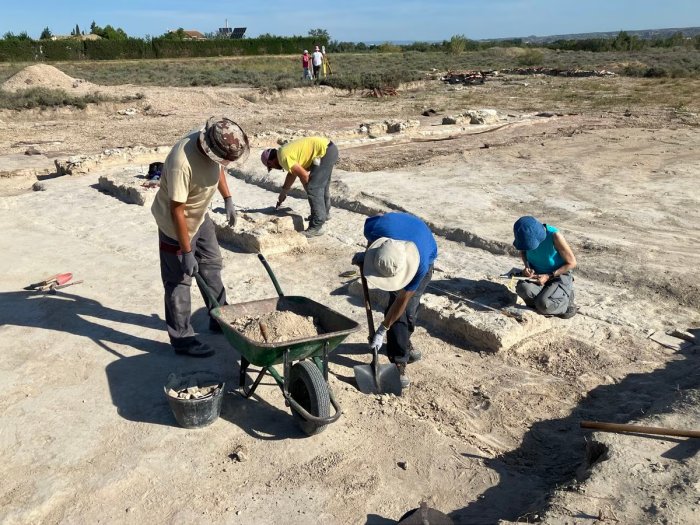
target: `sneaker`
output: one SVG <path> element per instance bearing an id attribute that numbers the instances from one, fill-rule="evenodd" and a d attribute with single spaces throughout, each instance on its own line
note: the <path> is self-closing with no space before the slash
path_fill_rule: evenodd
<path id="1" fill-rule="evenodd" d="M 214 355 L 215 351 L 210 347 L 206 344 L 201 342 L 194 338 L 190 343 L 182 346 L 173 346 L 175 353 L 179 355 L 185 355 L 193 357 L 208 357 Z"/>
<path id="2" fill-rule="evenodd" d="M 577 306 L 573 304 L 570 304 L 566 311 L 563 313 L 557 316 L 563 319 L 569 319 L 573 317 L 577 314 L 578 310 Z"/>
<path id="3" fill-rule="evenodd" d="M 570 302 L 568 307 L 566 311 L 558 316 L 563 319 L 569 319 L 576 315 L 578 309 L 574 302 L 575 298 L 575 294 L 573 290 L 572 290 L 570 298 Z"/>
<path id="4" fill-rule="evenodd" d="M 408 388 L 410 385 L 410 380 L 407 375 L 406 368 L 406 363 L 396 363 L 396 366 L 399 372 L 400 377 L 400 381 L 402 388 Z"/>
<path id="5" fill-rule="evenodd" d="M 321 226 L 311 227 L 311 226 L 306 230 L 303 233 L 307 238 L 320 236 L 324 234 L 325 233 L 325 229 L 324 225 L 319 225 Z"/>
<path id="6" fill-rule="evenodd" d="M 412 349 L 409 351 L 409 355 L 408 364 L 411 364 L 421 360 L 422 358 L 422 354 L 421 352 L 417 350 Z"/>

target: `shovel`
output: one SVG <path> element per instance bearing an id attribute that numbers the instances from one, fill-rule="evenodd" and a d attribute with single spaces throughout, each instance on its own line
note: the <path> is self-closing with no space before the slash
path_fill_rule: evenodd
<path id="1" fill-rule="evenodd" d="M 373 348 L 373 358 L 371 364 L 367 365 L 358 365 L 354 366 L 354 371 L 356 382 L 360 391 L 366 394 L 381 394 L 390 393 L 399 396 L 402 392 L 399 372 L 396 366 L 392 363 L 381 365 L 379 363 L 378 351 Z M 360 265 L 360 272 L 369 331 L 369 341 L 371 342 L 375 334 L 374 323 L 371 306 L 367 282 L 363 271 L 363 267 Z"/>

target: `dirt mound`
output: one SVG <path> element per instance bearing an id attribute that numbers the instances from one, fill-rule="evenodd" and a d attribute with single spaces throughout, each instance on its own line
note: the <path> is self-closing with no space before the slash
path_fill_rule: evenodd
<path id="1" fill-rule="evenodd" d="M 8 79 L 2 86 L 4 90 L 13 92 L 24 89 L 28 89 L 36 87 L 42 87 L 51 89 L 62 90 L 69 92 L 74 91 L 85 92 L 94 89 L 94 85 L 81 79 L 76 79 L 66 74 L 55 67 L 45 64 L 37 64 L 26 67 Z"/>
<path id="2" fill-rule="evenodd" d="M 275 311 L 265 315 L 239 318 L 230 320 L 234 327 L 251 340 L 262 342 L 281 342 L 314 337 L 321 333 L 315 325 L 313 317 L 299 315 L 289 311 Z"/>

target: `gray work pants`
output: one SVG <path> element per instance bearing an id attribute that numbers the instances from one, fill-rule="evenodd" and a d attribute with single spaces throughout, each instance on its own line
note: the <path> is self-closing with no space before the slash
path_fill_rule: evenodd
<path id="1" fill-rule="evenodd" d="M 338 148 L 330 141 L 325 155 L 321 157 L 319 166 L 311 165 L 309 181 L 307 187 L 308 200 L 311 208 L 311 217 L 309 227 L 320 227 L 327 219 L 331 208 L 330 193 L 330 186 L 332 170 L 338 159 Z"/>
<path id="2" fill-rule="evenodd" d="M 551 279 L 543 286 L 533 282 L 527 281 L 519 281 L 516 286 L 516 292 L 524 301 L 529 306 L 536 309 L 539 313 L 547 315 L 556 315 L 563 314 L 573 301 L 574 294 L 573 287 L 573 276 L 569 273 L 565 273 L 553 279 Z"/>
<path id="3" fill-rule="evenodd" d="M 159 229 L 161 275 L 165 292 L 164 296 L 166 324 L 171 343 L 175 347 L 182 347 L 192 343 L 194 339 L 194 331 L 191 324 L 191 289 L 192 278 L 183 272 L 180 261 L 179 250 L 179 242 L 167 236 Z M 226 303 L 226 295 L 224 286 L 221 278 L 222 258 L 215 232 L 215 226 L 209 216 L 205 214 L 205 220 L 191 240 L 191 246 L 198 264 L 199 272 L 216 297 L 218 302 L 221 306 Z M 202 292 L 208 311 L 214 307 L 202 290 Z"/>

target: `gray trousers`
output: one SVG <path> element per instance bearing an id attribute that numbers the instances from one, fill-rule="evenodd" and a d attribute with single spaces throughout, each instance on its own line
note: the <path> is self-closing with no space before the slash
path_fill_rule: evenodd
<path id="1" fill-rule="evenodd" d="M 529 306 L 536 309 L 539 313 L 547 315 L 556 315 L 563 314 L 572 302 L 574 297 L 573 282 L 573 277 L 571 273 L 567 273 L 547 282 L 544 286 L 528 281 L 518 281 L 516 288 L 516 292 L 524 301 Z"/>
<path id="2" fill-rule="evenodd" d="M 309 227 L 320 227 L 327 219 L 331 208 L 330 191 L 330 186 L 332 170 L 338 159 L 338 148 L 330 141 L 325 155 L 321 157 L 319 166 L 312 165 L 310 172 L 309 182 L 307 186 L 308 199 L 311 210 L 311 217 Z"/>
<path id="3" fill-rule="evenodd" d="M 175 347 L 188 346 L 194 339 L 194 332 L 191 322 L 191 289 L 192 278 L 183 272 L 180 261 L 179 250 L 179 242 L 167 236 L 159 229 L 160 253 L 160 269 L 165 292 L 164 296 L 166 324 L 171 343 Z M 223 261 L 216 236 L 214 223 L 207 214 L 203 223 L 192 239 L 191 245 L 198 263 L 199 273 L 207 284 L 213 291 L 219 304 L 226 304 L 226 293 L 221 277 L 221 270 Z M 211 310 L 213 306 L 207 297 L 202 291 L 207 309 Z"/>

